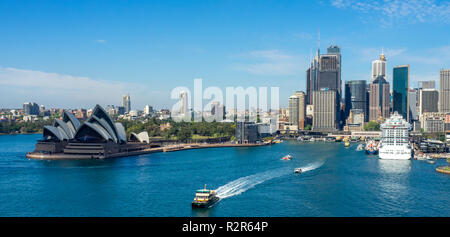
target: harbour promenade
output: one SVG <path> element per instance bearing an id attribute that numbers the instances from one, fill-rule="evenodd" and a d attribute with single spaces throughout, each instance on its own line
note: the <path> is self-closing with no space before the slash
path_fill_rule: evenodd
<path id="1" fill-rule="evenodd" d="M 108 158 L 113 158 L 133 156 L 153 153 L 162 152 L 170 152 L 186 150 L 195 149 L 215 148 L 228 147 L 250 147 L 265 146 L 275 144 L 271 142 L 262 142 L 260 143 L 249 143 L 245 144 L 229 143 L 215 143 L 211 144 L 205 143 L 188 143 L 169 145 L 161 147 L 148 148 L 143 150 L 122 152 L 111 154 L 107 157 L 103 156 L 97 156 L 101 159 Z M 77 159 L 91 159 L 98 158 L 91 155 L 76 155 L 60 153 L 49 154 L 45 153 L 35 152 L 30 152 L 26 154 L 26 157 L 31 159 L 54 160 Z"/>

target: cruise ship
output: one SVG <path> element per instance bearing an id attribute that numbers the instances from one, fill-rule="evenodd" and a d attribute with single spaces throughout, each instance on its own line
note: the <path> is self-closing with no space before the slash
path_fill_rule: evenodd
<path id="1" fill-rule="evenodd" d="M 381 144 L 379 148 L 379 155 L 380 159 L 388 159 L 405 160 L 410 159 L 412 155 L 412 151 L 411 146 L 409 140 L 409 130 L 411 129 L 411 125 L 400 115 L 396 111 L 386 122 L 381 125 L 382 135 Z"/>

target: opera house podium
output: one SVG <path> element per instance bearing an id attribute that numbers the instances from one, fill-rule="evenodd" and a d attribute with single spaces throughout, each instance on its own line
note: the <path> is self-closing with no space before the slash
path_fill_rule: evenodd
<path id="1" fill-rule="evenodd" d="M 148 149 L 153 147 L 149 140 L 147 132 L 142 132 L 138 134 L 132 133 L 128 142 L 125 130 L 121 123 L 114 123 L 110 116 L 100 105 L 96 105 L 91 116 L 86 121 L 82 123 L 72 114 L 63 110 L 62 120 L 56 118 L 52 126 L 44 126 L 43 131 L 43 138 L 38 141 L 33 152 L 26 153 L 28 158 L 43 159 L 101 159 L 115 157 L 127 156 L 148 153 Z"/>

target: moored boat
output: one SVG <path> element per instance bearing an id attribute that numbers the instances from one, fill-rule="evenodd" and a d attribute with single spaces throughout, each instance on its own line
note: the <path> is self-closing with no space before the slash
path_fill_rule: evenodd
<path id="1" fill-rule="evenodd" d="M 382 135 L 381 145 L 379 151 L 379 159 L 385 159 L 406 160 L 411 158 L 413 154 L 411 145 L 409 141 L 409 131 L 411 128 L 411 124 L 406 121 L 402 116 L 396 112 L 385 122 L 381 125 Z"/>
<path id="2" fill-rule="evenodd" d="M 378 144 L 373 140 L 369 140 L 366 144 L 365 149 L 366 153 L 372 155 L 374 155 L 378 153 Z"/>

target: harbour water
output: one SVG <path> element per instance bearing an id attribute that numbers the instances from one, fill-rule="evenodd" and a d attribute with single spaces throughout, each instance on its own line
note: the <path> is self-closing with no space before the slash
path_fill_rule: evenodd
<path id="1" fill-rule="evenodd" d="M 398 216 L 450 216 L 450 176 L 436 172 L 435 168 L 446 163 L 443 158 L 434 164 L 416 160 L 381 160 L 376 156 L 368 156 L 362 151 L 356 151 L 357 142 L 346 149 L 342 143 L 338 143 L 286 141 L 272 146 L 231 148 L 213 148 L 163 153 L 156 153 L 132 157 L 98 160 L 60 161 L 27 160 L 24 153 L 33 150 L 38 135 L 2 135 L 0 139 L 0 216 L 212 216 Z M 206 210 L 193 210 L 190 204 L 197 189 L 203 188 L 205 183 L 208 188 L 215 189 L 222 198 L 214 207 Z M 292 161 L 283 161 L 279 159 L 288 154 L 292 155 Z M 304 172 L 300 174 L 292 173 L 295 167 L 301 167 Z"/>

